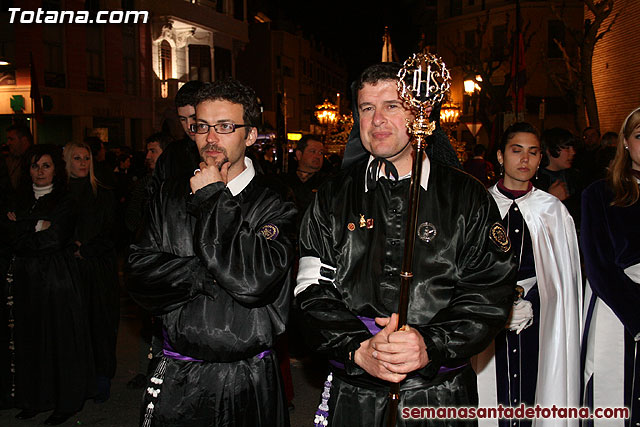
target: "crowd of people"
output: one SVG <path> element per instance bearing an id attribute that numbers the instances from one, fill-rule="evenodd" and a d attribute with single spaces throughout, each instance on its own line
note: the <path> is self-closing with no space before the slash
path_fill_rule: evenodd
<path id="1" fill-rule="evenodd" d="M 460 166 L 442 129 L 437 125 L 422 165 L 418 222 L 406 329 L 398 330 L 397 308 L 404 242 L 413 152 L 405 123 L 414 113 L 399 99 L 395 83 L 399 64 L 385 63 L 368 67 L 354 84 L 354 126 L 341 168 L 328 164 L 322 136 L 310 134 L 298 141 L 287 173 L 278 173 L 271 150 L 255 149 L 260 112 L 255 91 L 235 79 L 185 83 L 175 96 L 176 114 L 184 132 L 178 140 L 158 132 L 145 139 L 144 167 L 135 164 L 143 157 L 125 148 L 108 150 L 98 137 L 59 146 L 33 143 L 28 128 L 16 124 L 7 129 L 9 152 L 0 165 L 0 299 L 0 346 L 0 408 L 21 408 L 16 418 L 25 419 L 52 410 L 45 424 L 59 425 L 81 409 L 86 399 L 107 402 L 115 372 L 120 294 L 126 291 L 146 313 L 140 372 L 128 385 L 143 388 L 141 426 L 288 425 L 294 394 L 289 367 L 289 349 L 326 355 L 329 373 L 314 422 L 318 426 L 380 426 L 385 424 L 389 383 L 400 383 L 400 408 L 434 406 L 629 407 L 628 426 L 640 422 L 640 319 L 635 308 L 640 299 L 640 108 L 628 114 L 618 135 L 587 128 L 580 143 L 567 129 L 553 128 L 540 132 L 529 123 L 514 123 L 503 133 L 493 165 L 482 144 L 473 149 L 474 157 Z M 482 425 L 576 425 L 578 420 L 484 419 Z M 438 122 L 439 108 L 435 105 L 430 118 Z M 397 426 L 411 423 L 399 417 Z"/>
<path id="2" fill-rule="evenodd" d="M 93 174 L 92 158 L 88 145 L 81 143 L 70 143 L 63 147 L 44 144 L 30 145 L 23 154 L 23 171 L 14 191 L 5 191 L 6 199 L 0 224 L 2 231 L 3 296 L 8 303 L 3 307 L 3 350 L 0 354 L 2 383 L 1 398 L 3 408 L 16 407 L 21 409 L 16 418 L 29 419 L 42 412 L 54 409 L 45 422 L 49 425 L 56 425 L 65 421 L 82 407 L 88 397 L 102 402 L 109 398 L 110 382 L 116 369 L 115 351 L 119 313 L 119 288 L 113 236 L 114 224 L 112 195 L 97 182 Z"/>
<path id="3" fill-rule="evenodd" d="M 54 410 L 45 423 L 49 425 L 61 424 L 81 409 L 87 398 L 101 404 L 109 399 L 112 379 L 116 371 L 116 349 L 121 289 L 119 275 L 124 246 L 133 241 L 141 229 L 148 197 L 146 189 L 156 160 L 171 140 L 163 134 L 154 134 L 146 140 L 146 174 L 132 171 L 128 152 L 108 152 L 99 138 L 89 137 L 84 141 L 67 143 L 64 147 L 47 144 L 34 144 L 28 126 L 12 125 L 7 129 L 9 152 L 0 169 L 2 217 L 0 223 L 2 232 L 0 265 L 2 274 L 2 317 L 0 363 L 0 408 L 22 408 L 16 418 L 29 419 L 42 412 Z"/>

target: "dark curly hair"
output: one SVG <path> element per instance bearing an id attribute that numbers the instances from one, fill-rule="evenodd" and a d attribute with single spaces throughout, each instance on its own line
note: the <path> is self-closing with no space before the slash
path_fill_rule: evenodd
<path id="1" fill-rule="evenodd" d="M 223 100 L 242 105 L 243 109 L 243 117 L 244 123 L 253 127 L 257 127 L 260 120 L 260 110 L 258 100 L 254 90 L 237 80 L 232 78 L 227 78 L 209 83 L 205 83 L 196 96 L 196 105 L 202 102 L 207 101 Z"/>
<path id="2" fill-rule="evenodd" d="M 152 133 L 149 137 L 148 136 L 145 140 L 145 146 L 152 142 L 157 142 L 162 150 L 163 150 L 173 141 L 170 135 L 167 134 L 162 132 Z"/>
<path id="3" fill-rule="evenodd" d="M 360 75 L 355 85 L 356 92 L 363 88 L 366 83 L 374 85 L 383 80 L 398 80 L 398 73 L 402 67 L 401 64 L 394 62 L 384 62 L 382 63 L 374 64 L 365 69 Z"/>
<path id="4" fill-rule="evenodd" d="M 176 108 L 182 107 L 187 105 L 191 105 L 195 107 L 196 103 L 196 97 L 198 92 L 204 85 L 204 83 L 199 81 L 188 81 L 180 88 L 176 94 L 175 101 Z"/>
<path id="5" fill-rule="evenodd" d="M 557 127 L 543 131 L 541 139 L 542 145 L 544 151 L 554 158 L 558 158 L 561 150 L 568 147 L 575 146 L 575 138 L 571 132 L 566 129 Z"/>

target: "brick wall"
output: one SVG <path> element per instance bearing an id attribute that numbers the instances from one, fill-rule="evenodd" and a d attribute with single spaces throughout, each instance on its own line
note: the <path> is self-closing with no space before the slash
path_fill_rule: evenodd
<path id="1" fill-rule="evenodd" d="M 605 35 L 597 44 L 594 53 L 592 73 L 598 107 L 601 132 L 612 131 L 619 132 L 622 122 L 630 111 L 640 106 L 640 61 L 638 61 L 638 48 L 640 44 L 640 32 L 637 27 L 637 22 L 640 17 L 640 1 L 634 0 L 616 0 L 614 11 L 608 21 L 604 22 L 603 29 L 607 26 L 613 15 L 619 14 L 610 32 Z M 586 12 L 585 17 L 590 17 Z"/>

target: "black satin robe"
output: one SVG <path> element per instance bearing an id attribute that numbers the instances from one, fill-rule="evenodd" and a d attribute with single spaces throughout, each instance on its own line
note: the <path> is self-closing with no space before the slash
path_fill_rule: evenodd
<path id="1" fill-rule="evenodd" d="M 172 180 L 181 179 L 192 176 L 194 171 L 198 166 L 201 160 L 197 146 L 195 142 L 185 135 L 183 139 L 173 141 L 165 148 L 160 156 L 157 160 L 148 189 L 149 193 L 152 194 L 159 189 L 162 183 L 166 180 Z"/>
<path id="2" fill-rule="evenodd" d="M 535 400 L 538 368 L 540 313 L 540 298 L 537 282 L 521 297 L 532 304 L 533 314 L 533 323 L 519 333 L 506 329 L 499 332 L 495 339 L 495 366 L 497 402 L 505 407 L 516 407 L 523 403 L 529 406 L 534 406 Z M 535 263 L 531 235 L 516 199 L 522 195 L 515 195 L 499 183 L 497 189 L 504 195 L 513 201 L 504 219 L 512 246 L 513 258 L 518 264 L 517 281 L 535 277 Z M 498 419 L 498 427 L 532 427 L 532 419 L 510 419 Z"/>
<path id="3" fill-rule="evenodd" d="M 68 184 L 69 191 L 76 201 L 78 213 L 73 240 L 81 243 L 79 251 L 82 258 L 77 260 L 81 275 L 87 309 L 89 313 L 89 321 L 97 375 L 113 379 L 116 369 L 116 347 L 119 318 L 119 287 L 118 270 L 115 246 L 116 227 L 115 212 L 116 203 L 112 191 L 100 186 L 95 197 L 88 178 L 71 179 Z"/>
<path id="4" fill-rule="evenodd" d="M 129 290 L 135 301 L 155 315 L 161 315 L 169 344 L 177 353 L 205 362 L 186 362 L 167 358 L 166 378 L 154 409 L 154 425 L 214 426 L 239 425 L 288 425 L 288 416 L 276 358 L 272 353 L 260 359 L 257 355 L 272 348 L 276 336 L 284 332 L 290 305 L 290 269 L 294 255 L 292 236 L 296 211 L 292 203 L 283 202 L 276 192 L 264 186 L 259 177 L 255 177 L 235 198 L 222 182 L 211 184 L 190 195 L 189 180 L 166 180 L 151 202 L 149 222 L 139 243 L 132 246 L 129 259 L 131 276 Z M 183 384 L 188 385 L 189 393 L 182 393 Z"/>
<path id="5" fill-rule="evenodd" d="M 2 236 L 13 247 L 13 302 L 15 353 L 15 407 L 40 411 L 54 409 L 62 413 L 73 413 L 80 410 L 86 398 L 93 394 L 95 381 L 90 339 L 77 264 L 73 255 L 72 237 L 76 218 L 76 208 L 73 199 L 67 194 L 55 191 L 36 200 L 29 194 L 19 200 L 15 210 L 17 222 L 7 220 L 6 213 L 2 213 Z M 50 220 L 51 226 L 47 229 L 36 233 L 35 226 L 38 220 Z"/>
<path id="6" fill-rule="evenodd" d="M 385 317 L 397 311 L 405 228 L 409 179 L 393 182 L 382 177 L 375 189 L 364 193 L 365 159 L 323 185 L 305 216 L 300 233 L 300 257 L 316 257 L 327 267 L 321 269 L 322 279 L 303 290 L 296 289 L 296 304 L 303 313 L 312 346 L 344 365 L 345 369 L 335 369 L 330 404 L 330 425 L 359 426 L 383 425 L 388 383 L 372 377 L 347 357 L 372 335 L 356 316 Z M 490 237 L 490 232 L 501 221 L 495 202 L 478 181 L 455 169 L 431 161 L 427 192 L 421 188 L 418 224 L 430 222 L 438 232 L 430 244 L 416 238 L 414 255 L 413 282 L 410 292 L 408 324 L 420 332 L 426 344 L 430 362 L 401 384 L 400 411 L 405 406 L 477 405 L 475 375 L 466 364 L 471 356 L 484 349 L 504 325 L 514 297 L 515 267 L 507 250 Z M 360 226 L 360 217 L 372 221 L 372 228 Z M 439 372 L 443 367 L 460 368 L 452 372 Z M 398 423 L 404 425 L 399 412 Z"/>

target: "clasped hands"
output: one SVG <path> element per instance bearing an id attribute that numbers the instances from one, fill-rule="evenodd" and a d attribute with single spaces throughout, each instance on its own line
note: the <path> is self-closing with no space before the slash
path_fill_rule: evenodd
<path id="1" fill-rule="evenodd" d="M 194 176 L 190 180 L 190 186 L 193 194 L 200 189 L 212 183 L 219 182 L 227 183 L 228 175 L 228 171 L 230 166 L 230 162 L 225 162 L 219 169 L 213 157 L 206 157 L 204 161 L 199 163 L 199 168 L 194 172 Z"/>
<path id="2" fill-rule="evenodd" d="M 407 325 L 403 330 L 396 331 L 399 316 L 395 313 L 389 318 L 375 318 L 376 323 L 384 328 L 371 338 L 362 342 L 354 354 L 354 362 L 371 375 L 389 382 L 398 383 L 405 379 L 408 373 L 423 368 L 429 361 L 426 345 L 422 336 L 419 332 Z"/>

